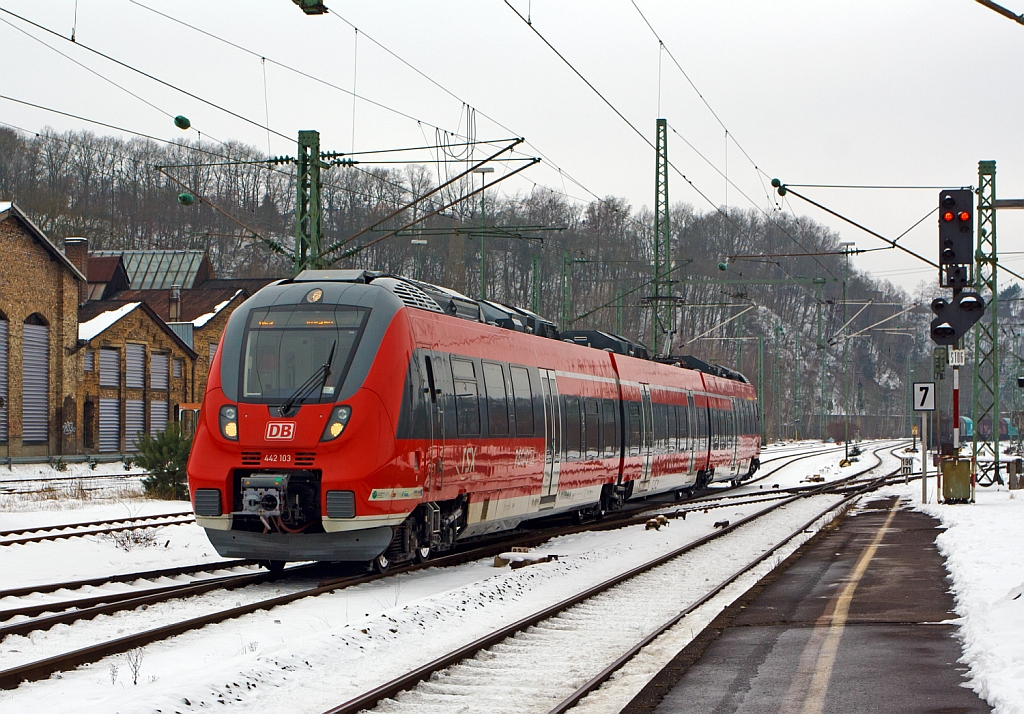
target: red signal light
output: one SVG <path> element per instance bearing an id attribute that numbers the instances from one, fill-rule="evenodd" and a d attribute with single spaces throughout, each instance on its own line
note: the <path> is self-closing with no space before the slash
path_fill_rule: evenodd
<path id="1" fill-rule="evenodd" d="M 966 221 L 970 220 L 971 216 L 969 212 L 965 211 L 961 211 L 959 214 L 959 217 L 961 221 Z"/>
<path id="2" fill-rule="evenodd" d="M 954 217 L 954 213 L 951 211 L 945 211 L 943 214 L 943 220 L 946 221 L 952 221 Z"/>

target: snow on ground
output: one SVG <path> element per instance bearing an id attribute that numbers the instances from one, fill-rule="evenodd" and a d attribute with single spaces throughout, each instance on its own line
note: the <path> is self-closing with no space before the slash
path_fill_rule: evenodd
<path id="1" fill-rule="evenodd" d="M 560 555 L 560 560 L 515 570 L 494 568 L 490 559 L 450 568 L 432 568 L 368 583 L 211 626 L 146 646 L 138 684 L 133 683 L 124 654 L 0 694 L 0 713 L 30 710 L 90 712 L 191 711 L 222 703 L 247 711 L 320 711 L 493 630 L 711 532 L 715 520 L 735 520 L 766 506 L 747 504 L 693 513 L 657 531 L 638 526 L 610 531 L 584 533 L 552 540 L 542 550 Z M 254 594 L 275 595 L 275 588 L 291 588 L 296 584 L 288 582 L 205 596 L 68 626 L 2 643 L 0 658 L 7 662 L 66 651 L 84 643 L 158 625 L 170 618 L 206 612 L 218 597 L 223 607 L 250 600 Z M 835 452 L 804 460 L 787 475 L 779 473 L 766 481 L 783 487 L 798 485 L 802 478 L 831 466 L 843 475 L 872 467 L 876 462 L 867 449 L 859 464 L 839 470 Z M 754 532 L 750 536 L 762 550 L 772 540 Z M 709 548 L 707 558 L 724 562 L 724 554 Z M 186 532 L 194 526 L 178 526 L 164 530 Z M 76 557 L 86 563 L 90 558 L 84 551 Z"/>
<path id="2" fill-rule="evenodd" d="M 1024 714 L 1024 557 L 1019 550 L 1024 540 L 1024 491 L 1010 491 L 1004 487 L 977 488 L 975 504 L 936 504 L 933 477 L 929 489 L 929 504 L 921 506 L 921 485 L 916 482 L 890 490 L 920 510 L 939 519 L 944 529 L 938 536 L 936 542 L 950 573 L 964 655 L 961 661 L 969 667 L 969 685 L 994 708 L 996 714 Z"/>

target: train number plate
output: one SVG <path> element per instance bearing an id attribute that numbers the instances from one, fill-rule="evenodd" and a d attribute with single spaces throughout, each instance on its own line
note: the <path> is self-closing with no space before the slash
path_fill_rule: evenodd
<path id="1" fill-rule="evenodd" d="M 291 463 L 293 458 L 292 454 L 280 454 L 268 453 L 263 456 L 263 461 L 266 463 Z"/>

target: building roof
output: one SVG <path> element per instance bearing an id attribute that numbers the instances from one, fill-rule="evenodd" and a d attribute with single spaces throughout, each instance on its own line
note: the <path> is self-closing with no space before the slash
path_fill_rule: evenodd
<path id="1" fill-rule="evenodd" d="M 80 343 L 84 343 L 96 338 L 126 316 L 138 309 L 142 310 L 175 342 L 193 358 L 197 356 L 192 347 L 188 344 L 168 326 L 152 308 L 144 302 L 138 301 L 117 300 L 108 300 L 94 301 L 81 305 L 78 310 L 79 328 L 78 338 Z"/>
<path id="2" fill-rule="evenodd" d="M 111 281 L 122 265 L 122 261 L 120 255 L 114 256 L 90 256 L 87 267 L 88 279 L 89 283 L 103 283 Z"/>
<path id="3" fill-rule="evenodd" d="M 264 287 L 281 279 L 282 278 L 214 278 L 203 283 L 202 288 L 243 288 L 250 296 L 254 294 Z"/>
<path id="4" fill-rule="evenodd" d="M 10 216 L 14 216 L 26 227 L 33 238 L 43 246 L 45 250 L 65 266 L 77 279 L 87 282 L 86 278 L 70 260 L 49 239 L 28 217 L 14 202 L 0 202 L 0 222 Z"/>
<path id="5" fill-rule="evenodd" d="M 79 313 L 78 339 L 84 341 L 91 340 L 137 308 L 142 303 L 138 302 L 106 301 L 96 301 L 80 308 Z M 88 309 L 94 305 L 97 309 Z"/>
<path id="6" fill-rule="evenodd" d="M 137 290 L 168 289 L 174 286 L 185 288 L 193 288 L 214 277 L 213 269 L 204 251 L 190 250 L 158 250 L 112 251 L 103 250 L 92 252 L 90 257 L 107 257 L 120 256 L 124 262 L 132 289 Z"/>
<path id="7" fill-rule="evenodd" d="M 190 322 L 202 320 L 202 324 L 196 324 L 197 328 L 204 325 L 240 294 L 244 300 L 250 294 L 243 289 L 235 287 L 209 288 L 204 287 L 180 290 L 181 302 L 181 314 L 178 322 Z M 135 300 L 145 302 L 166 322 L 170 321 L 170 300 L 171 290 L 127 290 L 118 295 L 118 300 Z"/>

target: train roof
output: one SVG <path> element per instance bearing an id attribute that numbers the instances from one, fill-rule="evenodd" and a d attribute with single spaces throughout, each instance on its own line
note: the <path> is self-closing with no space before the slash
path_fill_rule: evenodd
<path id="1" fill-rule="evenodd" d="M 554 323 L 531 311 L 490 300 L 476 300 L 449 288 L 381 271 L 348 269 L 344 270 L 304 270 L 294 278 L 279 281 L 268 287 L 284 287 L 313 283 L 369 284 L 384 288 L 407 307 L 450 316 L 592 348 L 696 371 L 733 381 L 749 384 L 745 376 L 734 370 L 687 355 L 652 358 L 645 346 L 614 334 L 596 330 L 575 330 L 560 332 Z"/>

